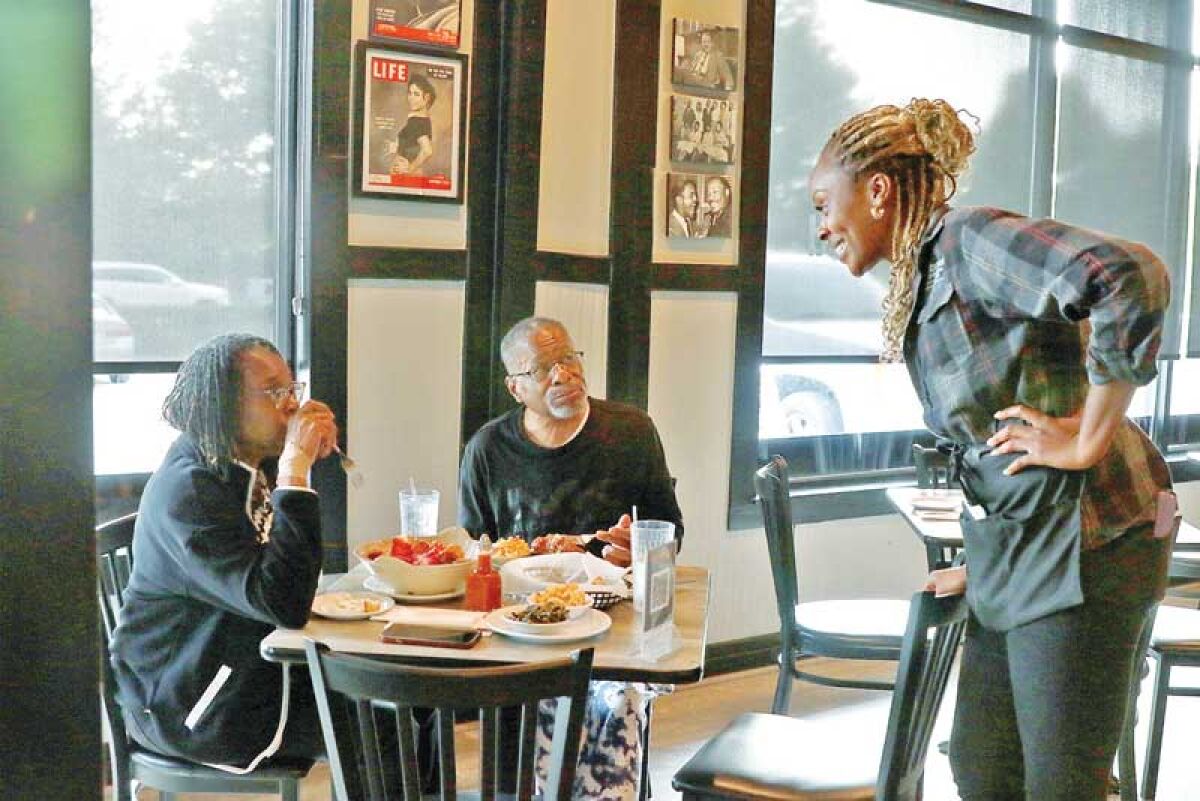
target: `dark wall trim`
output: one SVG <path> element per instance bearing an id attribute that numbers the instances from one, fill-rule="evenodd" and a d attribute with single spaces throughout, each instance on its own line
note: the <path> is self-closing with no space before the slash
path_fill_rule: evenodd
<path id="1" fill-rule="evenodd" d="M 351 278 L 387 279 L 392 278 L 409 279 L 464 280 L 467 275 L 467 257 L 464 251 L 425 249 L 401 249 L 374 247 L 350 246 L 348 250 L 350 262 L 349 269 Z"/>
<path id="2" fill-rule="evenodd" d="M 462 379 L 461 428 L 463 442 L 491 417 L 491 389 L 498 359 L 492 344 L 496 339 L 495 297 L 501 253 L 498 240 L 502 232 L 499 222 L 503 185 L 500 143 L 506 127 L 500 113 L 500 98 L 505 86 L 504 75 L 507 68 L 508 53 L 503 32 L 508 24 L 509 9 L 507 2 L 475 3 L 468 138 L 467 193 L 468 214 L 465 265 L 466 288 Z"/>
<path id="3" fill-rule="evenodd" d="M 501 254 L 495 280 L 495 338 L 491 344 L 494 351 L 503 333 L 517 321 L 530 315 L 534 308 L 537 276 L 533 258 L 536 250 L 544 70 L 546 0 L 510 0 L 504 3 L 503 34 L 504 58 L 500 96 L 502 126 L 498 143 L 498 162 L 501 166 L 498 191 L 496 244 Z M 511 407 L 513 403 L 503 383 L 504 369 L 496 355 L 490 380 L 492 416 Z"/>
<path id="4" fill-rule="evenodd" d="M 646 408 L 648 393 L 650 313 L 650 267 L 652 259 L 653 182 L 657 131 L 659 40 L 661 5 L 657 0 L 617 0 L 614 91 L 610 250 L 612 262 L 609 304 L 609 329 L 607 379 L 608 397 Z"/>
<path id="5" fill-rule="evenodd" d="M 348 127 L 346 117 L 350 97 L 351 55 L 351 6 L 339 0 L 316 0 L 313 10 L 311 162 L 300 167 L 310 173 L 311 194 L 303 228 L 307 235 L 303 248 L 310 257 L 300 265 L 299 291 L 306 300 L 299 324 L 297 372 L 309 372 L 312 395 L 328 404 L 344 427 L 347 414 L 347 280 L 350 276 L 350 256 L 348 246 Z M 346 569 L 346 481 L 335 460 L 325 459 L 313 466 L 312 481 L 320 494 L 326 571 Z M 353 453 L 354 444 L 347 442 L 347 449 Z"/>
<path id="6" fill-rule="evenodd" d="M 740 266 L 712 265 L 655 264 L 652 269 L 651 274 L 652 287 L 657 290 L 714 291 L 738 291 L 743 281 Z"/>
<path id="7" fill-rule="evenodd" d="M 754 498 L 752 479 L 758 444 L 759 364 L 761 354 L 769 180 L 771 103 L 772 99 L 775 0 L 747 0 L 746 41 L 754 41 L 756 46 L 746 49 L 745 74 L 757 79 L 745 82 L 740 219 L 740 268 L 736 271 L 739 296 L 735 353 L 733 412 L 731 453 L 729 526 L 733 528 L 740 511 L 743 517 Z"/>
<path id="8" fill-rule="evenodd" d="M 533 258 L 538 272 L 539 280 L 565 282 L 600 284 L 608 284 L 611 270 L 611 260 L 607 257 L 585 256 L 538 251 Z"/>

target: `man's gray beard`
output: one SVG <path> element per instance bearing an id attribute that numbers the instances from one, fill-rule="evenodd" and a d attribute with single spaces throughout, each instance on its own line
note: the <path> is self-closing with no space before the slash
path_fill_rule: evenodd
<path id="1" fill-rule="evenodd" d="M 547 409 L 552 417 L 557 420 L 566 420 L 578 415 L 585 411 L 587 407 L 587 400 L 586 395 L 577 403 L 570 406 L 564 406 L 557 404 L 547 402 Z"/>

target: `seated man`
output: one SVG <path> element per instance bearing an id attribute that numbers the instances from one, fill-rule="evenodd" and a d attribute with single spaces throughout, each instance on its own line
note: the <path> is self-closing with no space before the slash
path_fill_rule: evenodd
<path id="1" fill-rule="evenodd" d="M 562 323 L 544 318 L 528 318 L 515 324 L 501 341 L 501 355 L 507 371 L 506 387 L 521 406 L 486 424 L 467 443 L 460 470 L 459 523 L 473 535 L 520 536 L 528 541 L 553 533 L 573 536 L 581 546 L 621 566 L 629 564 L 629 520 L 634 506 L 640 518 L 673 521 L 678 542 L 683 537 L 682 518 L 654 422 L 643 411 L 627 405 L 588 397 L 582 357 Z M 585 727 L 590 735 L 581 752 L 575 797 L 637 798 L 641 754 L 639 746 L 649 695 L 647 688 L 610 682 L 594 682 Z"/>
<path id="2" fill-rule="evenodd" d="M 274 345 L 258 337 L 237 334 L 218 336 L 198 348 L 182 365 L 162 410 L 166 420 L 182 432 L 145 488 L 140 504 L 133 545 L 134 566 L 111 647 L 119 700 L 130 736 L 152 750 L 238 772 L 252 771 L 268 755 L 315 757 L 325 752 L 311 687 L 305 674 L 289 677 L 287 668 L 261 659 L 258 643 L 277 626 L 302 627 L 307 620 L 322 563 L 319 502 L 307 483 L 311 464 L 334 449 L 339 431 L 328 407 L 316 401 L 298 402 L 303 391 Z"/>

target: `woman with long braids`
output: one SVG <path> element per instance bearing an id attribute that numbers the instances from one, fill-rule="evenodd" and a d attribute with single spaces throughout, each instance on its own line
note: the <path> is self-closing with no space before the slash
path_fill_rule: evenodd
<path id="1" fill-rule="evenodd" d="M 133 566 L 111 647 L 119 701 L 129 734 L 146 748 L 240 774 L 252 770 L 268 757 L 314 758 L 325 752 L 315 701 L 306 673 L 263 660 L 258 643 L 277 626 L 300 628 L 307 621 L 322 564 L 320 505 L 307 477 L 314 462 L 331 454 L 339 432 L 330 408 L 316 400 L 302 401 L 304 384 L 295 382 L 286 362 L 270 341 L 248 334 L 226 334 L 203 343 L 182 364 L 162 409 L 165 420 L 181 432 L 142 494 L 133 541 Z"/>
<path id="2" fill-rule="evenodd" d="M 883 312 L 883 360 L 905 362 L 929 426 L 951 455 L 965 498 L 962 519 L 967 566 L 932 573 L 928 589 L 967 593 L 971 614 L 963 651 L 950 757 L 962 799 L 1103 800 L 1122 724 L 1141 632 L 1164 589 L 1175 516 L 1169 474 L 1160 452 L 1125 415 L 1135 388 L 1152 381 L 1169 292 L 1168 273 L 1146 247 L 1051 220 L 1035 220 L 1000 209 L 947 207 L 975 146 L 972 131 L 946 101 L 915 99 L 905 107 L 880 106 L 854 116 L 832 132 L 810 177 L 811 200 L 820 217 L 819 236 L 856 277 L 887 259 L 893 268 Z"/>

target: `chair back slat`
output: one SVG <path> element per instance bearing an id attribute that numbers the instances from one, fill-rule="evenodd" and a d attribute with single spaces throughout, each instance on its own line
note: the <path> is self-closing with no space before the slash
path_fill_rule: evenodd
<path id="1" fill-rule="evenodd" d="M 519 737 L 517 791 L 519 797 L 527 797 L 533 794 L 535 784 L 536 752 L 536 736 L 538 724 L 538 705 L 534 703 L 528 703 L 522 709 Z"/>
<path id="2" fill-rule="evenodd" d="M 105 637 L 110 637 L 119 622 L 120 612 L 124 602 L 123 594 L 130 577 L 133 560 L 132 545 L 137 514 L 133 513 L 99 526 L 95 531 L 97 563 L 98 597 Z"/>
<path id="3" fill-rule="evenodd" d="M 454 738 L 454 715 L 453 710 L 445 709 L 439 709 L 435 711 L 436 724 L 436 733 L 439 751 L 444 757 L 439 763 L 438 776 L 442 797 L 448 801 L 454 801 L 457 793 L 457 786 L 456 775 L 453 767 L 456 763 L 456 756 Z"/>
<path id="4" fill-rule="evenodd" d="M 129 743 L 122 714 L 116 699 L 116 686 L 109 645 L 112 634 L 119 622 L 124 593 L 132 568 L 132 546 L 136 517 L 135 512 L 102 525 L 95 530 L 97 566 L 97 592 L 100 615 L 101 664 L 100 691 L 103 718 L 109 732 L 109 749 L 114 801 L 131 801 L 131 775 Z"/>
<path id="5" fill-rule="evenodd" d="M 877 784 L 876 801 L 918 801 L 928 745 L 949 678 L 954 658 L 966 624 L 967 606 L 964 595 L 936 598 L 931 591 L 913 595 L 899 664 Z"/>
<path id="6" fill-rule="evenodd" d="M 927 447 L 914 443 L 912 447 L 913 460 L 916 472 L 917 486 L 921 488 L 938 489 L 946 489 L 950 487 L 949 474 L 950 461 L 948 455 L 935 448 Z"/>
<path id="7" fill-rule="evenodd" d="M 453 799 L 456 793 L 453 709 L 478 708 L 480 723 L 480 783 L 482 799 L 489 801 L 499 792 L 504 731 L 500 718 L 505 708 L 521 709 L 517 798 L 533 797 L 534 749 L 539 700 L 557 700 L 546 800 L 569 799 L 573 785 L 593 653 L 590 648 L 565 658 L 533 664 L 460 670 L 415 667 L 334 652 L 310 640 L 305 647 L 338 801 L 381 801 L 402 796 L 407 801 L 422 801 L 413 707 L 433 709 L 439 747 L 440 798 Z M 378 725 L 382 717 L 397 718 L 396 745 L 381 743 Z M 365 762 L 366 766 L 365 789 L 354 777 Z M 402 773 L 401 782 L 390 782 L 388 774 Z"/>
<path id="8" fill-rule="evenodd" d="M 497 784 L 497 773 L 499 750 L 500 717 L 501 713 L 499 708 L 489 708 L 481 711 L 480 718 L 480 793 L 482 801 L 494 801 Z"/>
<path id="9" fill-rule="evenodd" d="M 798 590 L 794 540 L 787 462 L 782 456 L 776 455 L 765 465 L 756 471 L 754 478 L 755 489 L 763 511 L 763 518 L 771 566 L 784 649 L 783 653 L 790 653 L 790 646 L 793 635 Z"/>

